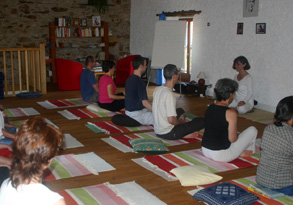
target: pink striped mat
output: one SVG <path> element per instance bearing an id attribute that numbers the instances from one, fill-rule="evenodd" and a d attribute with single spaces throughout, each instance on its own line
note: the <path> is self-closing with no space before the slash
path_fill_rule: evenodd
<path id="1" fill-rule="evenodd" d="M 160 155 L 150 156 L 146 156 L 142 158 L 132 159 L 135 162 L 147 169 L 155 173 L 169 181 L 173 181 L 177 179 L 174 174 L 170 172 L 173 168 L 184 166 L 193 165 L 202 165 L 208 167 L 213 173 L 226 171 L 246 167 L 255 166 L 259 163 L 260 154 L 255 154 L 251 157 L 243 158 L 238 158 L 228 163 L 222 162 L 217 162 L 207 158 L 203 155 L 200 149 L 195 149 L 193 150 Z"/>
<path id="2" fill-rule="evenodd" d="M 97 112 L 91 111 L 86 108 L 82 108 L 78 109 L 70 109 L 61 111 L 57 111 L 66 118 L 70 120 L 88 119 L 91 118 L 107 117 L 111 117 L 117 114 L 125 114 L 122 112 L 110 112 L 112 111 L 104 112 Z"/>
<path id="3" fill-rule="evenodd" d="M 158 137 L 156 136 L 155 132 L 135 133 L 125 135 L 121 135 L 111 136 L 108 138 L 102 138 L 102 140 L 106 142 L 110 145 L 121 151 L 125 153 L 128 152 L 133 152 L 133 150 L 131 145 L 129 142 L 130 139 L 140 138 L 149 139 L 159 139 L 163 141 L 167 146 L 173 146 L 185 144 L 190 143 L 201 142 L 202 138 L 203 130 L 199 133 L 201 133 L 197 138 L 189 139 L 170 140 L 166 140 Z"/>
<path id="4" fill-rule="evenodd" d="M 120 184 L 110 184 L 109 182 L 92 186 L 80 188 L 71 189 L 67 189 L 58 193 L 63 196 L 65 200 L 66 204 L 75 205 L 101 204 L 102 205 L 116 205 L 139 204 L 165 205 L 165 203 L 133 181 L 134 182 L 127 182 Z"/>
<path id="5" fill-rule="evenodd" d="M 98 175 L 99 171 L 100 172 L 115 170 L 115 168 L 113 167 L 101 158 L 91 151 L 90 153 L 74 155 L 74 154 L 56 156 L 53 160 L 50 166 L 46 171 L 45 174 L 45 178 L 44 180 L 48 181 L 53 180 L 73 177 L 94 174 Z"/>

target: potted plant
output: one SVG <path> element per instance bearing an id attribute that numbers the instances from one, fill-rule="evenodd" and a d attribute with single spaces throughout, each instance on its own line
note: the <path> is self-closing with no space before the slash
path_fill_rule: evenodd
<path id="1" fill-rule="evenodd" d="M 105 13 L 105 12 L 108 8 L 108 0 L 88 0 L 88 5 L 91 5 L 95 7 L 99 13 Z"/>

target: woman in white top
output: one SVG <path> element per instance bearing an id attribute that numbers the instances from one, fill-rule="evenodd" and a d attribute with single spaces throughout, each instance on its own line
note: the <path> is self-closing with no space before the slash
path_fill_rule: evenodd
<path id="1" fill-rule="evenodd" d="M 243 56 L 238 56 L 234 61 L 232 69 L 233 68 L 239 73 L 235 75 L 234 79 L 239 85 L 237 92 L 236 91 L 234 99 L 232 102 L 229 106 L 231 108 L 235 108 L 238 112 L 238 114 L 243 114 L 253 109 L 254 104 L 253 91 L 253 80 L 251 76 L 251 75 L 246 71 L 250 69 L 250 65 L 247 59 Z"/>
<path id="2" fill-rule="evenodd" d="M 63 140 L 63 134 L 58 130 L 52 126 L 46 123 L 45 119 L 39 116 L 28 119 L 22 124 L 16 136 L 16 139 L 12 146 L 13 152 L 13 159 L 11 169 L 10 178 L 5 180 L 2 185 L 0 191 L 0 205 L 13 204 L 27 204 L 32 205 L 36 204 L 57 205 L 61 205 L 65 204 L 63 197 L 52 191 L 42 184 L 42 178 L 43 172 L 49 165 L 56 154 Z"/>

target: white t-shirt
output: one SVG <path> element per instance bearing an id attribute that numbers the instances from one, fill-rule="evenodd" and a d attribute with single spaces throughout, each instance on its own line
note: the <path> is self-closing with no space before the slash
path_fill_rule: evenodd
<path id="1" fill-rule="evenodd" d="M 160 86 L 155 89 L 153 96 L 152 112 L 154 117 L 154 129 L 156 134 L 166 134 L 170 132 L 173 129 L 174 125 L 170 124 L 168 121 L 168 117 L 177 116 L 176 111 L 176 99 L 172 92 L 172 89 L 169 88 L 165 86 Z"/>
<path id="2" fill-rule="evenodd" d="M 253 80 L 250 74 L 246 75 L 244 78 L 239 81 L 236 79 L 238 74 L 234 76 L 234 79 L 237 83 L 238 81 L 239 86 L 234 98 L 235 99 L 237 103 L 241 101 L 244 101 L 246 103 L 251 102 L 249 101 L 253 100 Z"/>
<path id="3" fill-rule="evenodd" d="M 63 198 L 61 195 L 52 191 L 42 184 L 29 184 L 27 185 L 23 184 L 19 185 L 17 189 L 13 187 L 12 187 L 10 179 L 6 179 L 3 183 L 0 190 L 0 204 L 3 205 L 16 205 L 20 204 L 21 205 L 51 205 L 55 203 L 59 200 Z"/>

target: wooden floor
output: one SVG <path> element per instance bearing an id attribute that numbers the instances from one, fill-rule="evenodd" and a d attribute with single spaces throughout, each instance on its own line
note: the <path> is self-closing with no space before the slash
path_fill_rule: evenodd
<path id="1" fill-rule="evenodd" d="M 57 191 L 72 188 L 88 186 L 108 182 L 113 184 L 134 181 L 161 200 L 168 204 L 202 204 L 190 196 L 187 191 L 197 187 L 182 187 L 178 181 L 173 182 L 169 182 L 136 164 L 131 159 L 145 156 L 147 154 L 141 153 L 123 153 L 102 141 L 101 138 L 108 136 L 104 134 L 95 134 L 84 125 L 89 121 L 110 120 L 110 118 L 98 118 L 92 119 L 68 120 L 56 112 L 64 109 L 58 109 L 48 110 L 35 103 L 41 101 L 48 100 L 80 97 L 80 91 L 59 91 L 53 86 L 45 96 L 34 99 L 22 99 L 15 97 L 8 97 L 0 102 L 5 108 L 26 107 L 33 107 L 40 112 L 42 116 L 49 119 L 58 126 L 65 133 L 69 133 L 84 145 L 85 147 L 63 150 L 58 154 L 68 154 L 72 153 L 77 154 L 81 153 L 94 152 L 116 168 L 116 171 L 103 172 L 98 175 L 91 175 L 46 182 L 46 185 L 52 190 Z M 178 107 L 183 107 L 186 111 L 203 117 L 208 104 L 214 103 L 213 101 L 206 98 L 202 98 L 194 96 L 189 96 L 176 94 Z M 255 167 L 219 173 L 223 177 L 223 181 L 254 175 L 256 171 Z M 261 137 L 265 125 L 239 118 L 238 132 L 252 125 L 255 126 L 259 131 L 258 137 Z M 200 143 L 193 143 L 184 145 L 170 147 L 170 152 L 174 152 L 200 148 Z M 152 96 L 155 86 L 149 86 L 148 93 L 150 100 L 152 100 Z M 118 91 L 124 91 L 124 88 L 118 88 Z"/>

